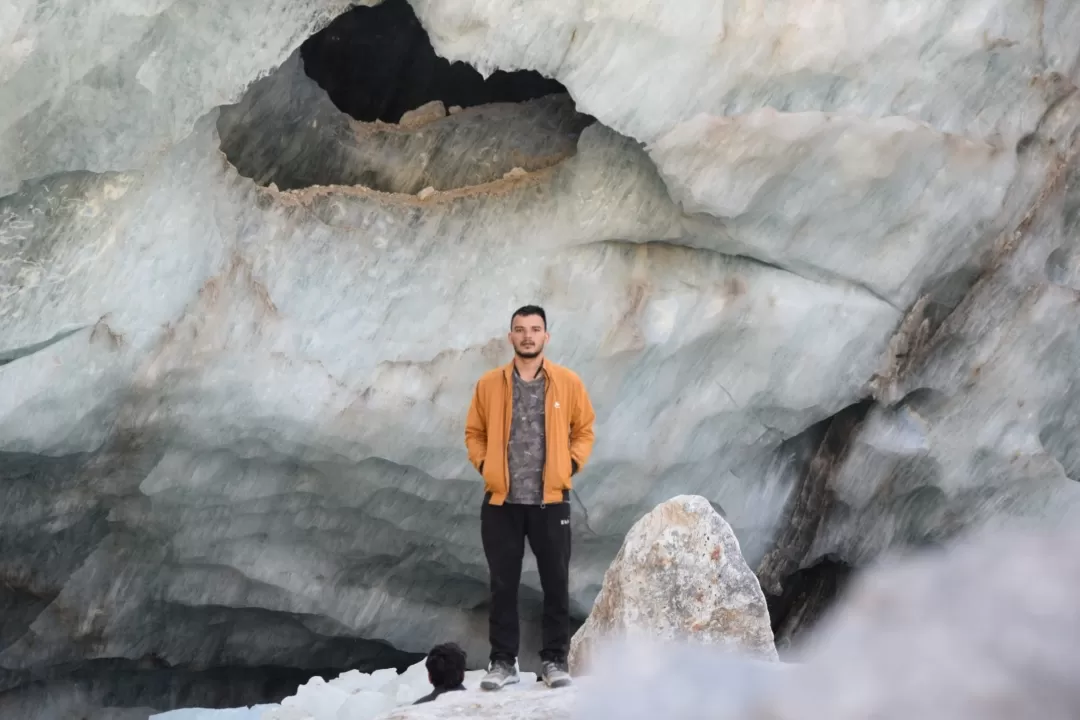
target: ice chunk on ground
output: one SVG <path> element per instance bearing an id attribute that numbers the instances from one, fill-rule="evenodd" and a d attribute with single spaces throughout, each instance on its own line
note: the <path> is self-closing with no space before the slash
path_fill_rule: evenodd
<path id="1" fill-rule="evenodd" d="M 329 681 L 316 675 L 297 688 L 296 693 L 283 699 L 280 704 L 265 704 L 248 708 L 214 709 L 194 708 L 171 711 L 151 716 L 149 720 L 371 720 L 396 708 L 410 705 L 433 690 L 428 678 L 424 661 L 420 661 L 399 674 L 393 669 L 381 669 L 371 673 L 350 670 Z M 536 687 L 537 677 L 534 672 L 521 672 L 519 684 L 507 688 L 504 692 L 516 692 Z M 467 691 L 479 691 L 479 685 L 485 670 L 467 671 L 463 684 Z"/>
<path id="2" fill-rule="evenodd" d="M 173 710 L 151 716 L 151 720 L 262 720 L 266 711 L 280 706 L 269 704 L 263 704 L 248 707 L 224 709 L 214 709 L 192 708 Z"/>

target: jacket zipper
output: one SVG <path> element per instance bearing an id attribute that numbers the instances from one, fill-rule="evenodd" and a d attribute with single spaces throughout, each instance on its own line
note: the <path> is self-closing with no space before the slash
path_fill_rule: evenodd
<path id="1" fill-rule="evenodd" d="M 509 447 L 513 413 L 512 380 L 507 378 L 507 373 L 503 372 L 504 382 L 504 415 L 506 419 L 504 426 L 504 464 L 505 494 L 509 497 L 511 480 L 509 469 Z"/>
<path id="2" fill-rule="evenodd" d="M 545 445 L 547 445 L 551 436 L 550 430 L 551 418 L 551 414 L 549 411 L 549 398 L 553 392 L 553 384 L 550 375 L 545 374 L 545 395 L 544 399 L 545 419 Z M 547 454 L 547 449 L 545 446 L 545 458 L 544 467 L 542 478 L 542 496 L 541 509 L 546 509 L 546 497 L 548 485 L 548 479 L 550 463 Z"/>

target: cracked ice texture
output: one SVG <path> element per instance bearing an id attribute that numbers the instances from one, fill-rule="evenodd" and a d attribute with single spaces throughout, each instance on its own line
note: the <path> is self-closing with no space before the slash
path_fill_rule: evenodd
<path id="1" fill-rule="evenodd" d="M 874 408 L 832 484 L 836 501 L 812 550 L 811 558 L 835 551 L 855 563 L 865 562 L 898 541 L 936 542 L 967 526 L 1006 523 L 1010 518 L 1050 525 L 1076 522 L 1080 473 L 1080 415 L 1076 410 L 1080 397 L 1080 284 L 1077 280 L 1080 254 L 1080 163 L 1075 162 L 1080 140 L 1074 118 L 1080 111 L 1080 98 L 1074 97 L 1061 107 L 1054 122 L 1067 118 L 1073 159 L 1060 165 L 1022 239 L 970 292 L 937 332 L 916 342 L 922 346 L 915 362 L 878 391 L 885 403 Z"/>
<path id="2" fill-rule="evenodd" d="M 414 4 L 439 53 L 486 69 L 528 66 L 561 80 L 584 110 L 610 127 L 643 141 L 676 199 L 689 211 L 706 215 L 708 228 L 694 243 L 765 260 L 794 270 L 854 282 L 905 308 L 924 287 L 966 263 L 1035 199 L 1039 186 L 1016 168 L 1018 142 L 1037 130 L 1041 117 L 1080 80 L 1080 8 L 1068 1 L 966 0 L 945 4 L 892 1 L 867 4 L 857 0 L 694 3 L 672 13 L 663 3 L 646 0 L 624 3 L 589 2 L 573 6 L 512 2 L 445 2 L 418 0 Z"/>
<path id="3" fill-rule="evenodd" d="M 215 107 L 238 100 L 251 81 L 277 67 L 305 39 L 354 3 L 344 0 L 297 2 L 290 0 L 207 2 L 196 0 L 94 0 L 43 4 L 28 0 L 11 0 L 0 7 L 0 161 L 0 196 L 14 191 L 19 181 L 67 171 L 85 170 L 97 172 L 140 168 L 190 132 L 196 120 Z"/>
<path id="4" fill-rule="evenodd" d="M 483 657 L 485 574 L 477 532 L 479 480 L 466 464 L 460 435 L 472 381 L 505 357 L 506 315 L 520 303 L 540 300 L 552 313 L 553 355 L 585 378 L 598 410 L 596 455 L 577 485 L 590 516 L 575 511 L 574 612 L 584 617 L 627 528 L 657 503 L 681 493 L 700 494 L 722 508 L 752 566 L 787 520 L 785 503 L 816 435 L 806 429 L 875 391 L 880 399 L 829 489 L 840 498 L 814 547 L 860 560 L 888 545 L 942 535 L 963 524 L 1067 509 L 1075 494 L 1077 421 L 1068 410 L 1077 324 L 1069 314 L 1077 277 L 1075 211 L 1059 178 L 1073 159 L 1076 83 L 1080 74 L 1080 6 L 1068 1 L 972 0 L 942 3 L 827 1 L 650 3 L 413 2 L 438 52 L 488 70 L 532 67 L 558 79 L 598 123 L 582 130 L 553 102 L 467 111 L 404 132 L 358 128 L 337 116 L 289 55 L 346 3 L 161 3 L 58 3 L 48 16 L 24 2 L 0 10 L 0 192 L 0 310 L 0 450 L 6 451 L 0 532 L 19 552 L 0 558 L 5 578 L 58 606 L 20 622 L 0 655 L 0 682 L 17 682 L 29 670 L 108 654 L 192 663 L 298 663 L 324 637 L 381 639 L 412 651 L 454 635 Z M 947 468 L 893 478 L 872 457 L 886 445 L 872 431 L 897 401 L 926 387 L 931 431 L 904 424 L 906 462 Z M 922 295 L 933 323 L 960 307 L 937 342 L 900 363 L 888 341 Z M 497 149 L 518 147 L 534 161 L 527 176 L 504 178 L 504 156 L 464 174 L 457 167 L 489 136 Z M 273 168 L 327 186 L 288 193 L 257 187 Z M 171 608 L 194 609 L 188 620 L 142 632 L 124 618 L 164 615 Z M 1040 287 L 1040 303 L 1014 302 L 973 281 L 982 276 L 1011 288 Z M 245 629 L 256 611 L 273 611 L 287 629 L 272 641 Z M 205 643 L 194 643 L 205 607 L 234 609 Z M 393 171 L 413 151 L 451 159 L 417 174 Z M 315 144 L 302 123 L 329 119 L 342 143 Z M 975 376 L 948 371 L 971 352 L 997 358 Z M 950 495 L 946 509 L 925 513 L 907 492 Z M 526 617 L 538 618 L 538 578 L 527 565 Z M 243 100 L 257 121 L 214 106 Z M 400 194 L 426 182 L 443 191 L 429 197 Z M 900 377 L 878 382 L 882 366 L 905 365 Z M 374 177 L 374 189 L 329 186 Z M 1032 396 L 1047 420 L 1027 421 Z M 1023 447 L 1042 464 L 1012 463 Z M 240 174 L 219 152 L 221 131 Z M 124 608 L 99 612 L 120 591 Z"/>

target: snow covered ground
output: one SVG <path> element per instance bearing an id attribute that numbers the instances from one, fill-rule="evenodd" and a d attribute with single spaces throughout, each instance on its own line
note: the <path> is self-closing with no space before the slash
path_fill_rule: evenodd
<path id="1" fill-rule="evenodd" d="M 258 705 L 246 708 L 214 709 L 191 708 L 170 711 L 151 716 L 148 720 L 370 720 L 397 707 L 409 705 L 434 689 L 428 681 L 423 660 L 399 674 L 393 669 L 379 670 L 373 673 L 362 673 L 355 670 L 349 671 L 329 681 L 319 677 L 312 678 L 279 704 Z M 535 673 L 521 672 L 521 683 L 507 687 L 506 691 L 518 691 L 533 688 L 537 679 Z M 467 690 L 477 690 L 485 671 L 475 670 L 466 673 L 464 684 Z"/>

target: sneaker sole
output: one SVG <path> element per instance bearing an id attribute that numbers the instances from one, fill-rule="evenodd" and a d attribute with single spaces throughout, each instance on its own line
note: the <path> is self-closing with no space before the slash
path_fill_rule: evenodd
<path id="1" fill-rule="evenodd" d="M 507 685 L 518 683 L 519 681 L 518 676 L 513 678 L 509 678 L 503 682 L 499 683 L 492 681 L 481 681 L 480 686 L 482 690 L 492 691 L 501 689 Z"/>
<path id="2" fill-rule="evenodd" d="M 563 679 L 563 680 L 550 681 L 545 680 L 544 683 L 550 688 L 554 689 L 566 687 L 572 685 L 572 679 Z"/>

